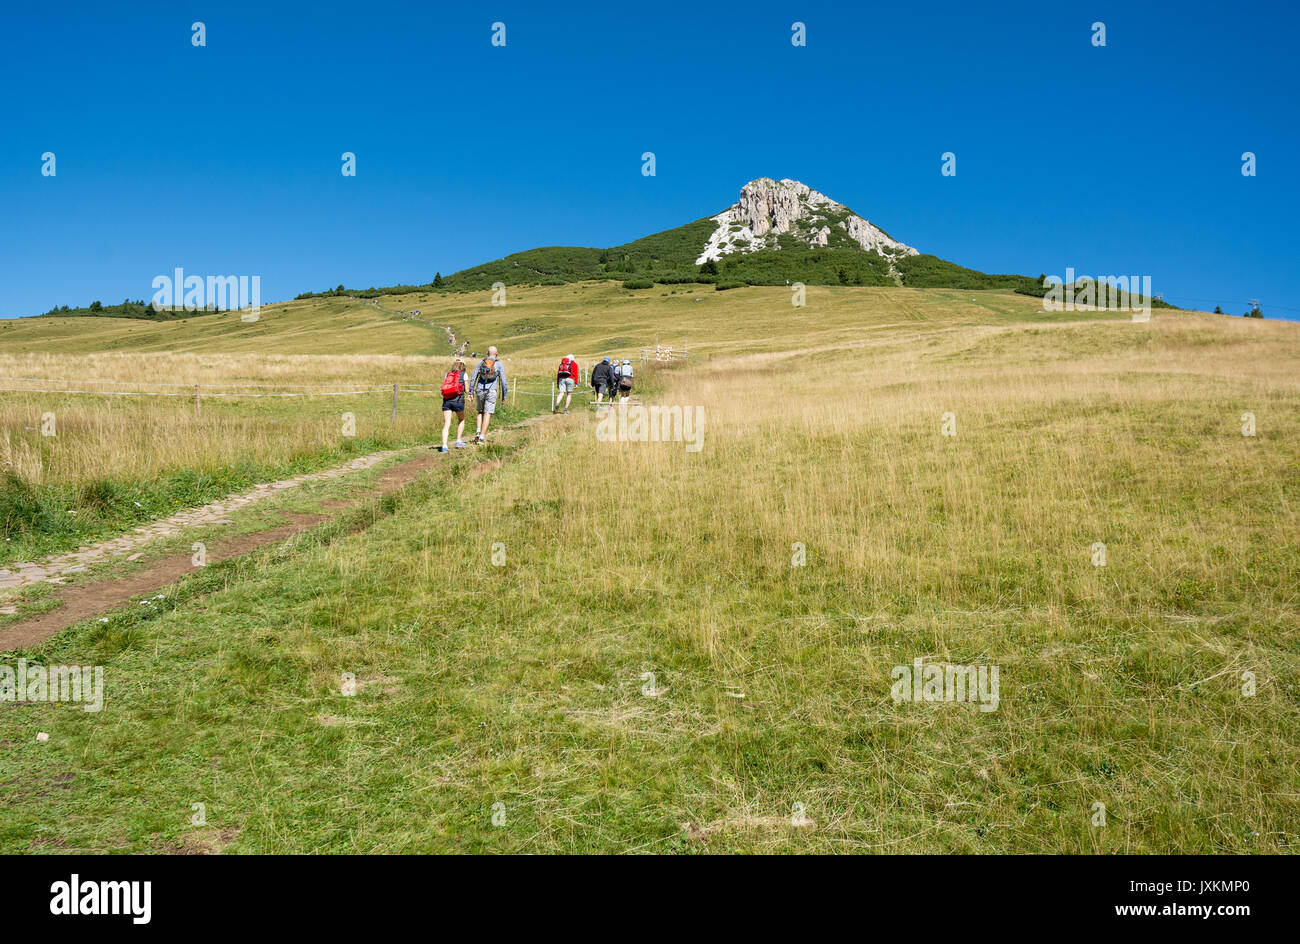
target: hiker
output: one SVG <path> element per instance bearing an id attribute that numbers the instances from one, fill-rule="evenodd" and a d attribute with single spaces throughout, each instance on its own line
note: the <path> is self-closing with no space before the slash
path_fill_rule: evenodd
<path id="1" fill-rule="evenodd" d="M 442 435 L 442 443 L 439 451 L 445 453 L 449 451 L 447 443 L 452 414 L 456 414 L 458 421 L 455 443 L 455 448 L 461 449 L 467 447 L 463 441 L 465 401 L 465 397 L 468 387 L 468 377 L 463 360 L 459 357 L 454 360 L 453 368 L 447 372 L 442 383 L 441 392 L 443 399 L 442 407 L 444 420 Z"/>
<path id="2" fill-rule="evenodd" d="M 601 405 L 604 396 L 608 393 L 613 399 L 614 393 L 614 383 L 613 370 L 610 357 L 606 357 L 592 370 L 591 384 L 596 393 L 596 405 Z"/>
<path id="3" fill-rule="evenodd" d="M 496 346 L 489 346 L 486 357 L 480 361 L 474 374 L 473 387 L 473 394 L 476 404 L 476 445 L 485 443 L 490 422 L 498 401 L 498 382 L 500 387 L 500 395 L 503 399 L 508 391 L 507 380 L 502 362 L 498 359 L 498 352 Z"/>
<path id="4" fill-rule="evenodd" d="M 618 390 L 622 395 L 622 399 L 625 400 L 629 397 L 633 387 L 633 369 L 630 360 L 624 359 L 618 374 Z"/>
<path id="5" fill-rule="evenodd" d="M 579 375 L 579 368 L 574 355 L 569 354 L 562 359 L 558 367 L 556 384 L 557 388 L 556 400 L 552 412 L 559 412 L 561 398 L 565 401 L 563 411 L 564 415 L 568 413 L 572 397 Z"/>

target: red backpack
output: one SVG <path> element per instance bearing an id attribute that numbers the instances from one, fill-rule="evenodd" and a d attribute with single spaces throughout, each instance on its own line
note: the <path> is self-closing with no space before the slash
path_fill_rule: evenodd
<path id="1" fill-rule="evenodd" d="M 566 356 L 560 363 L 557 374 L 557 379 L 562 380 L 567 379 L 571 379 L 571 361 Z"/>
<path id="2" fill-rule="evenodd" d="M 462 378 L 462 371 L 455 369 L 451 369 L 445 376 L 442 385 L 441 392 L 444 399 L 450 399 L 459 396 L 465 392 L 465 387 Z"/>

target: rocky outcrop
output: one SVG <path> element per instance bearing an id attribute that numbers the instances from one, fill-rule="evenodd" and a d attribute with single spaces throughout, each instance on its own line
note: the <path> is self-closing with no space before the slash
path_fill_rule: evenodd
<path id="1" fill-rule="evenodd" d="M 748 252 L 780 248 L 780 236 L 789 235 L 810 246 L 826 246 L 851 240 L 864 250 L 878 252 L 888 257 L 918 254 L 917 250 L 893 239 L 869 222 L 835 201 L 797 181 L 785 179 L 758 178 L 742 187 L 738 203 L 712 218 L 718 224 L 696 261 L 697 265 L 733 252 Z"/>

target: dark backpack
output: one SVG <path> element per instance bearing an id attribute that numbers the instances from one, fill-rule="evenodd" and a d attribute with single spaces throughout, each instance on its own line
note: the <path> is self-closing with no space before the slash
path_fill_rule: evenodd
<path id="1" fill-rule="evenodd" d="M 497 363 L 495 359 L 488 357 L 483 360 L 480 364 L 476 376 L 476 381 L 479 385 L 488 386 L 496 382 L 497 378 Z"/>

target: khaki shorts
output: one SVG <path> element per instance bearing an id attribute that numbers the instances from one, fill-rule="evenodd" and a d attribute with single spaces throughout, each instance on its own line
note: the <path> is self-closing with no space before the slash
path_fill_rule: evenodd
<path id="1" fill-rule="evenodd" d="M 496 409 L 498 393 L 498 387 L 495 383 L 490 386 L 476 386 L 475 393 L 476 412 L 480 414 L 494 414 Z"/>

